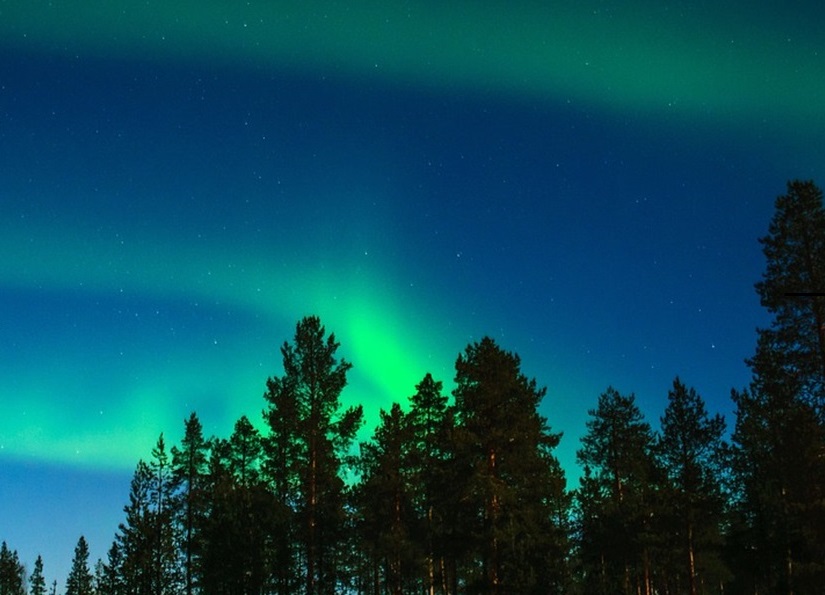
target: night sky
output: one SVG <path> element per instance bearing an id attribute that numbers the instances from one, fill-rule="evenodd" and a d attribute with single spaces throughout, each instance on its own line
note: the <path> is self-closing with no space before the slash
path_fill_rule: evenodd
<path id="1" fill-rule="evenodd" d="M 47 3 L 0 1 L 0 534 L 29 566 L 42 553 L 48 582 L 57 578 L 61 590 L 78 536 L 89 539 L 93 559 L 104 557 L 123 514 L 132 472 L 163 431 L 170 446 L 182 438 L 184 418 L 196 410 L 208 435 L 228 436 L 243 413 L 259 425 L 266 377 L 282 373 L 279 349 L 304 315 L 316 314 L 341 343 L 340 354 L 354 364 L 343 401 L 365 405 L 369 437 L 381 408 L 406 399 L 428 370 L 450 389 L 456 355 L 485 334 L 521 356 L 523 371 L 549 390 L 541 411 L 564 436 L 557 453 L 576 488 L 575 454 L 589 409 L 608 385 L 635 396 L 655 427 L 676 374 L 732 422 L 729 389 L 747 385 L 756 327 L 770 323 L 753 289 L 765 265 L 757 238 L 766 234 L 775 199 L 793 177 L 825 184 L 825 57 L 822 2 L 569 2 L 458 1 L 260 2 L 215 1 Z"/>

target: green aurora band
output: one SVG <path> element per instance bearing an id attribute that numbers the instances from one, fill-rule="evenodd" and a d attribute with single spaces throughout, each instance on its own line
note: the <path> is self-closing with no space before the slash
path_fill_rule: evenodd
<path id="1" fill-rule="evenodd" d="M 88 0 L 81 2 L 36 3 L 16 1 L 0 4 L 0 44 L 8 50 L 243 68 L 308 73 L 350 81 L 369 81 L 450 92 L 488 93 L 530 101 L 576 101 L 610 116 L 645 113 L 650 119 L 674 119 L 686 128 L 696 121 L 745 129 L 754 121 L 762 121 L 769 130 L 790 126 L 821 135 L 825 127 L 825 71 L 813 20 L 796 13 L 797 35 L 790 39 L 778 14 L 771 30 L 764 30 L 766 8 L 757 5 L 749 15 L 733 14 L 715 2 L 687 13 L 669 12 L 652 1 L 597 11 L 578 2 L 562 7 L 532 3 L 517 10 L 510 2 L 276 2 L 195 1 L 155 2 Z M 440 335 L 448 349 L 436 352 L 426 338 L 445 305 L 430 297 L 428 321 L 412 320 L 403 313 L 413 311 L 393 289 L 403 280 L 396 266 L 370 255 L 358 272 L 332 261 L 323 269 L 309 261 L 271 264 L 251 257 L 241 248 L 231 254 L 132 236 L 125 245 L 44 224 L 0 223 L 0 252 L 16 256 L 0 260 L 0 283 L 26 291 L 70 291 L 93 297 L 127 292 L 149 300 L 217 303 L 241 310 L 275 328 L 292 328 L 298 316 L 317 312 L 342 343 L 342 354 L 355 365 L 346 398 L 376 405 L 366 426 L 371 433 L 378 407 L 407 397 L 427 370 L 449 385 L 452 360 L 464 344 Z M 53 410 L 58 380 L 23 379 L 22 387 L 41 386 L 39 393 L 18 394 L 0 424 L 4 452 L 13 456 L 101 467 L 128 468 L 148 452 L 161 430 L 176 441 L 186 412 L 171 404 L 181 395 L 228 389 L 231 404 L 219 413 L 214 432 L 226 436 L 240 413 L 256 421 L 266 376 L 280 373 L 277 347 L 292 334 L 271 337 L 273 361 L 263 362 L 257 374 L 224 372 L 218 387 L 197 366 L 158 378 L 143 377 L 108 402 L 121 403 L 112 412 L 93 402 L 80 411 L 67 404 Z M 236 338 L 241 353 L 200 363 L 213 369 L 240 369 L 244 357 L 258 358 Z M 56 355 L 46 358 L 50 373 L 66 380 L 75 372 Z M 49 244 L 31 242 L 45 228 L 51 236 Z M 145 371 L 153 367 L 148 354 L 134 365 Z M 67 392 L 82 391 L 86 385 L 69 381 Z M 18 385 L 12 380 L 3 391 L 14 395 Z M 115 259 L 116 275 L 100 255 Z M 68 422 L 77 430 L 69 435 L 63 429 Z M 808 61 L 790 63 L 801 55 Z"/>
<path id="2" fill-rule="evenodd" d="M 285 69 L 357 80 L 376 79 L 434 89 L 494 90 L 535 100 L 543 98 L 572 99 L 614 113 L 677 114 L 688 121 L 697 118 L 745 126 L 754 119 L 821 130 L 825 123 L 825 62 L 815 18 L 818 4 L 794 5 L 794 11 L 773 2 L 755 2 L 746 13 L 719 2 L 669 8 L 653 1 L 626 3 L 611 7 L 578 2 L 530 3 L 453 1 L 412 3 L 393 0 L 354 2 L 251 2 L 183 0 L 173 3 L 91 0 L 78 3 L 4 2 L 0 22 L 0 37 L 6 45 L 39 50 L 129 58 Z"/>
<path id="3" fill-rule="evenodd" d="M 9 437 L 3 452 L 22 457 L 118 468 L 133 466 L 137 456 L 145 455 L 162 430 L 176 440 L 186 411 L 186 395 L 212 394 L 224 390 L 216 399 L 230 400 L 230 405 L 221 405 L 215 433 L 227 436 L 239 415 L 246 415 L 260 427 L 257 413 L 265 406 L 262 397 L 266 376 L 281 374 L 279 346 L 291 338 L 298 317 L 315 312 L 341 343 L 341 356 L 355 364 L 344 397 L 346 403 L 368 403 L 366 431 L 371 433 L 379 407 L 388 407 L 393 400 L 404 401 L 427 371 L 448 374 L 452 360 L 463 345 L 455 345 L 435 360 L 424 338 L 425 329 L 400 315 L 404 305 L 393 291 L 392 272 L 385 266 L 355 269 L 347 262 L 333 262 L 322 269 L 298 262 L 270 264 L 251 262 L 241 246 L 231 255 L 224 249 L 193 250 L 181 245 L 158 246 L 158 241 L 144 242 L 135 238 L 116 249 L 113 243 L 53 230 L 50 242 L 34 244 L 23 227 L 4 228 L 0 251 L 16 257 L 0 269 L 0 283 L 24 290 L 69 291 L 92 300 L 102 296 L 132 295 L 156 304 L 182 301 L 244 312 L 265 328 L 290 329 L 288 336 L 269 336 L 268 354 L 253 353 L 240 337 L 229 337 L 233 345 L 209 362 L 199 354 L 188 369 L 172 369 L 161 362 L 158 376 L 158 355 L 135 354 L 134 386 L 99 388 L 106 397 L 96 404 L 93 396 L 79 406 L 71 398 L 57 406 L 56 395 L 83 395 L 90 383 L 71 379 L 90 375 L 90 370 L 78 370 L 64 352 L 43 356 L 47 379 L 23 378 L 22 387 L 41 386 L 40 392 L 19 394 L 15 384 L 2 388 L 5 393 L 17 396 L 0 426 L 0 435 Z M 117 275 L 99 264 L 102 255 L 115 255 Z M 265 354 L 273 360 L 260 362 Z"/>

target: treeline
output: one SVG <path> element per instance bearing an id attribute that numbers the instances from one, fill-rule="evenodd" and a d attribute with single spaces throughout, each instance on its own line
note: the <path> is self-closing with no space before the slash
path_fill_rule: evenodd
<path id="1" fill-rule="evenodd" d="M 283 375 L 267 379 L 261 432 L 246 416 L 237 421 L 229 438 L 205 438 L 196 413 L 187 418 L 182 441 L 169 449 L 162 434 L 147 460 L 137 464 L 124 517 L 106 557 L 90 568 L 85 539 L 78 541 L 65 595 L 114 595 L 299 593 L 544 594 L 821 593 L 825 578 L 825 301 L 825 216 L 820 191 L 812 182 L 790 182 L 787 194 L 779 197 L 767 237 L 760 239 L 768 265 L 756 291 L 775 320 L 769 329 L 759 329 L 749 388 L 732 391 L 736 422 L 729 433 L 722 416 L 708 412 L 703 397 L 676 377 L 655 431 L 631 395 L 607 387 L 591 411 L 577 457 L 583 473 L 577 487 L 569 489 L 554 451 L 561 438 L 538 411 L 546 391 L 522 373 L 519 358 L 488 337 L 467 346 L 455 362 L 454 391 L 445 396 L 442 384 L 427 373 L 407 400 L 383 411 L 370 441 L 355 444 L 364 417 L 361 407 L 344 408 L 340 399 L 351 364 L 337 356 L 339 344 L 315 316 L 299 321 L 293 340 L 282 345 Z M 28 580 L 16 554 L 4 544 L 0 553 L 0 595 L 46 594 L 39 557 Z"/>

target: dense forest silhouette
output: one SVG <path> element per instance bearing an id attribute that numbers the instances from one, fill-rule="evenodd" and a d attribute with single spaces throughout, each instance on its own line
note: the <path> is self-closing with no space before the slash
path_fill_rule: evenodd
<path id="1" fill-rule="evenodd" d="M 282 344 L 283 375 L 267 379 L 263 403 L 263 432 L 244 415 L 228 438 L 205 438 L 196 412 L 185 421 L 182 441 L 169 448 L 162 433 L 146 461 L 137 462 L 121 524 L 105 559 L 90 566 L 88 544 L 80 536 L 64 591 L 65 595 L 227 595 L 303 593 L 424 594 L 700 594 L 821 593 L 825 580 L 825 296 L 825 219 L 821 191 L 811 182 L 792 181 L 778 199 L 767 235 L 760 239 L 767 266 L 755 290 L 773 318 L 771 327 L 758 330 L 749 387 L 731 392 L 736 417 L 730 432 L 721 416 L 708 411 L 700 394 L 676 377 L 656 429 L 645 419 L 633 396 L 608 387 L 591 410 L 577 456 L 582 472 L 578 487 L 569 487 L 554 451 L 561 438 L 538 412 L 545 390 L 522 373 L 519 358 L 488 337 L 468 345 L 455 361 L 454 391 L 446 396 L 441 382 L 427 373 L 407 400 L 383 411 L 370 441 L 355 443 L 364 418 L 361 407 L 342 408 L 341 397 L 351 365 L 336 354 L 340 344 L 315 315 L 299 320 L 292 341 Z M 40 556 L 29 572 L 5 541 L 0 550 L 0 595 L 57 594 L 59 585 L 46 586 Z"/>

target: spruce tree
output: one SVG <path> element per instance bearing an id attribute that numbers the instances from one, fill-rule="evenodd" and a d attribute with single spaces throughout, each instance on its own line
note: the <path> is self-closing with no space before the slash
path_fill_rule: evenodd
<path id="1" fill-rule="evenodd" d="M 149 497 L 151 514 L 154 526 L 152 533 L 152 586 L 153 592 L 161 595 L 174 592 L 179 588 L 179 573 L 174 526 L 177 502 L 175 496 L 175 484 L 173 478 L 171 460 L 167 451 L 163 434 L 161 434 L 151 454 L 150 468 L 152 475 L 152 480 L 149 486 Z"/>
<path id="2" fill-rule="evenodd" d="M 101 578 L 99 584 L 97 585 L 98 591 L 97 595 L 122 595 L 126 593 L 123 572 L 123 559 L 121 549 L 119 542 L 115 540 L 107 553 L 107 558 L 103 565 Z"/>
<path id="3" fill-rule="evenodd" d="M 33 570 L 29 578 L 29 595 L 46 595 L 47 590 L 45 578 L 43 572 L 43 563 L 42 558 L 39 554 L 35 561 Z"/>
<path id="4" fill-rule="evenodd" d="M 87 541 L 82 535 L 79 539 L 75 549 L 71 567 L 67 579 L 65 595 L 93 595 L 94 591 L 93 586 L 93 577 L 89 568 L 89 553 Z"/>
<path id="5" fill-rule="evenodd" d="M 206 512 L 206 483 L 208 448 L 207 443 L 203 436 L 202 425 L 196 413 L 192 412 L 185 422 L 185 431 L 180 448 L 172 447 L 172 474 L 178 500 L 176 524 L 179 528 L 184 590 L 185 595 L 191 595 L 197 587 L 200 574 L 200 559 L 203 548 L 201 530 Z"/>
<path id="6" fill-rule="evenodd" d="M 25 569 L 19 560 L 18 554 L 16 550 L 10 550 L 4 540 L 0 546 L 0 594 L 5 595 L 25 595 L 26 591 L 25 586 Z"/>
<path id="7" fill-rule="evenodd" d="M 155 573 L 153 569 L 156 524 L 151 506 L 150 491 L 153 480 L 152 470 L 145 461 L 139 460 L 130 485 L 129 502 L 124 508 L 126 517 L 124 522 L 120 524 L 116 538 L 117 550 L 122 558 L 119 572 L 125 592 L 137 595 L 150 595 L 154 593 L 153 586 Z"/>
<path id="8" fill-rule="evenodd" d="M 102 595 L 105 588 L 105 565 L 102 559 L 98 558 L 94 566 L 92 589 L 95 595 Z"/>

